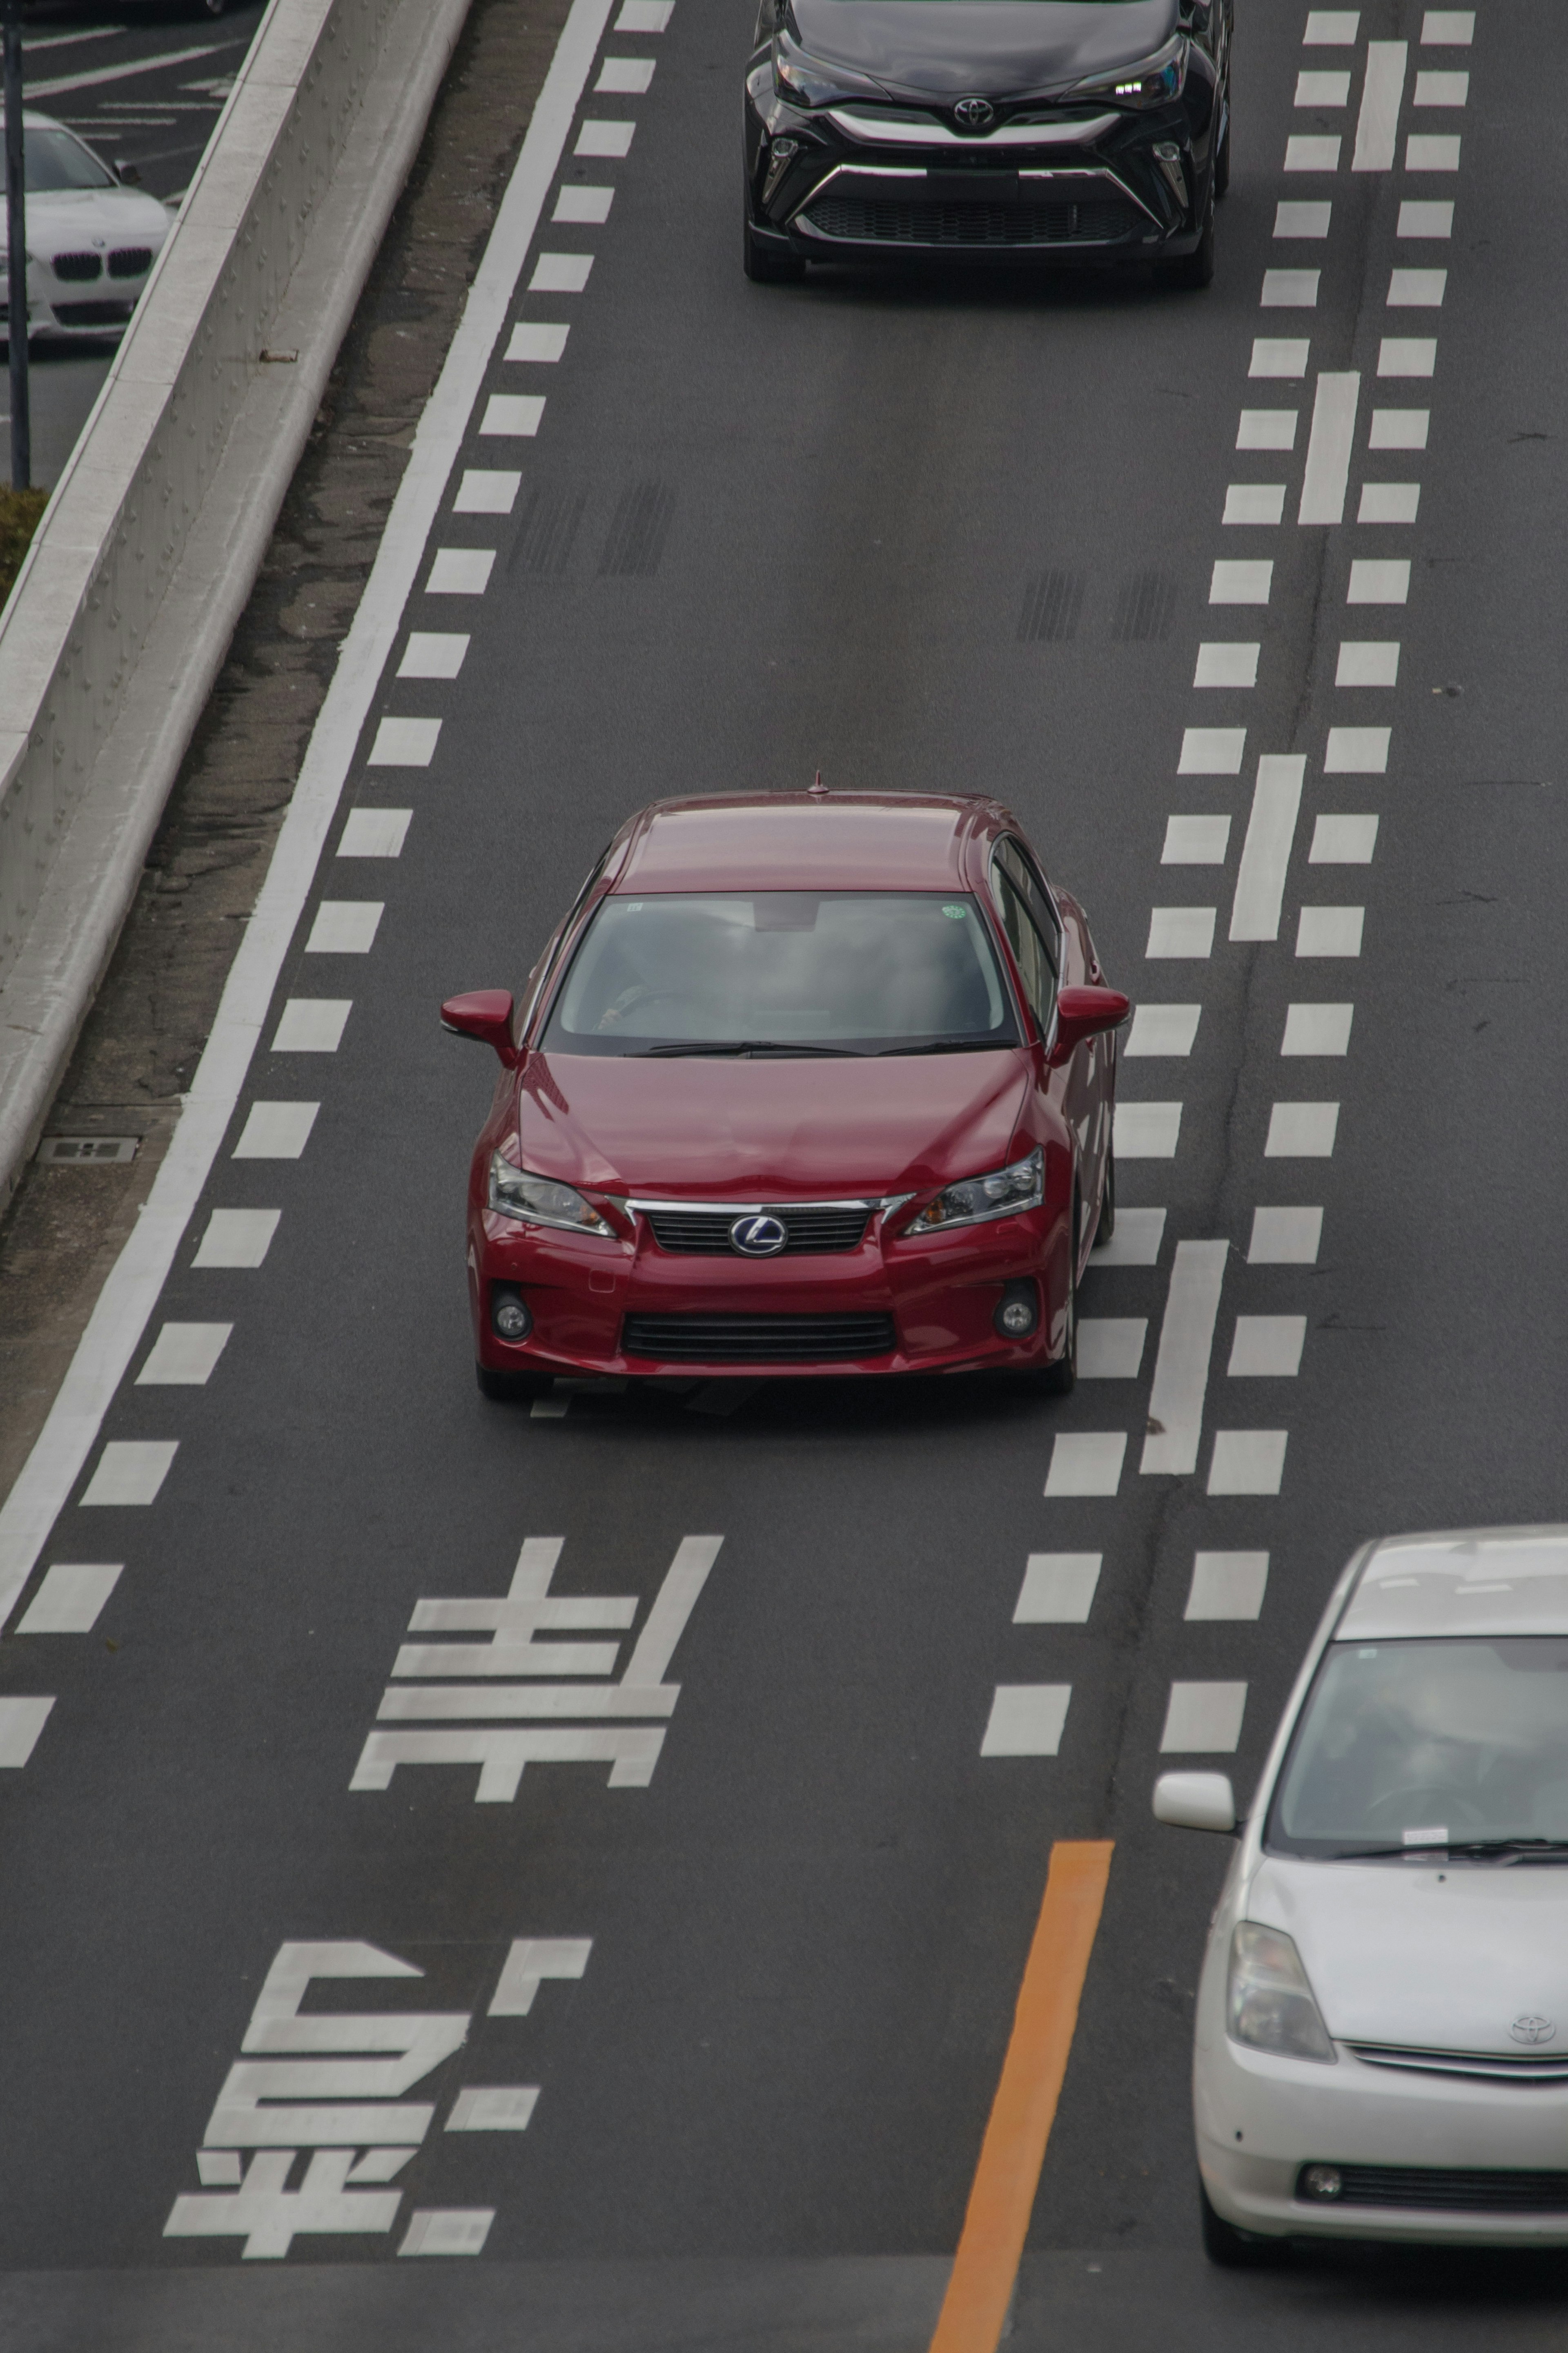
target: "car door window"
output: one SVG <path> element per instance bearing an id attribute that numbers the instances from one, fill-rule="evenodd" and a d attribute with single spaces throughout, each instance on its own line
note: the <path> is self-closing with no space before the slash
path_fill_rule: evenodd
<path id="1" fill-rule="evenodd" d="M 998 860 L 992 865 L 992 892 L 1017 966 L 1024 991 L 1043 1038 L 1048 1030 L 1055 1001 L 1056 976 L 1051 955 L 1024 897 L 1010 873 Z"/>
<path id="2" fill-rule="evenodd" d="M 1021 843 L 1009 837 L 997 845 L 996 859 L 1021 894 L 1046 944 L 1047 953 L 1054 973 L 1059 980 L 1062 963 L 1060 922 L 1053 900 L 1034 860 Z"/>

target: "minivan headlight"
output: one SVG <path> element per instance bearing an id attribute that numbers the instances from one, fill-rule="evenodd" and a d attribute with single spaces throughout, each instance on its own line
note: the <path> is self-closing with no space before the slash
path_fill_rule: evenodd
<path id="1" fill-rule="evenodd" d="M 1279 1930 L 1245 1921 L 1237 1925 L 1233 1935 L 1227 1984 L 1226 2031 L 1232 2040 L 1253 2048 L 1294 2058 L 1334 2064 L 1337 2058 L 1292 1938 Z"/>
<path id="2" fill-rule="evenodd" d="M 489 1166 L 489 1206 L 492 1211 L 534 1223 L 614 1238 L 614 1229 L 578 1190 L 566 1184 L 535 1176 L 511 1163 L 500 1151 L 493 1152 Z"/>
<path id="3" fill-rule="evenodd" d="M 1043 1148 L 1037 1146 L 1024 1158 L 999 1170 L 951 1185 L 918 1213 L 906 1230 L 912 1234 L 1000 1217 L 1039 1206 L 1043 1194 Z"/>

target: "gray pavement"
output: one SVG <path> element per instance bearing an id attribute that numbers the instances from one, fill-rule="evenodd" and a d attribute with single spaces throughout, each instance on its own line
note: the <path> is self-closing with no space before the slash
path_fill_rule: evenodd
<path id="1" fill-rule="evenodd" d="M 1192 1985 L 1224 1854 L 1148 1818 L 1172 1683 L 1246 1684 L 1235 1772 L 1246 1789 L 1333 1576 L 1363 1536 L 1400 1526 L 1563 1516 L 1564 1240 L 1552 1208 L 1568 1120 L 1551 1081 L 1563 1019 L 1562 565 L 1563 321 L 1542 300 L 1564 234 L 1541 0 L 1480 15 L 1473 49 L 1418 52 L 1422 10 L 1374 0 L 1355 51 L 1302 52 L 1302 6 L 1240 26 L 1236 176 L 1206 295 L 1105 282 L 842 279 L 752 289 L 739 275 L 733 119 L 744 19 L 679 0 L 665 34 L 607 43 L 658 61 L 651 91 L 585 108 L 637 125 L 629 156 L 565 168 L 616 194 L 604 227 L 542 230 L 545 248 L 595 257 L 582 293 L 520 296 L 517 316 L 572 327 L 558 365 L 493 364 L 489 388 L 549 396 L 537 440 L 470 439 L 464 463 L 522 475 L 510 517 L 442 511 L 438 543 L 497 551 L 483 597 L 413 596 L 407 626 L 471 638 L 456 680 L 385 680 L 349 798 L 414 812 L 396 861 L 324 863 L 317 896 L 384 903 L 369 956 L 306 955 L 306 913 L 279 996 L 353 1000 L 336 1055 L 259 1053 L 250 1098 L 321 1105 L 298 1161 L 221 1158 L 154 1321 L 234 1325 L 205 1386 L 127 1386 L 104 1427 L 110 1442 L 179 1442 L 151 1505 L 72 1504 L 44 1562 L 124 1564 L 91 1635 L 16 1635 L 0 1648 L 5 1692 L 56 1698 L 36 1752 L 3 1791 L 8 2115 L 0 2140 L 0 2320 L 22 2347 L 521 2346 L 923 2344 L 959 2231 L 1053 1839 L 1113 1837 L 1110 1884 L 1017 2292 L 1015 2343 L 1124 2348 L 1556 2343 L 1563 2324 L 1557 2263 L 1331 2255 L 1225 2278 L 1198 2256 L 1186 2085 Z M 1148 1324 L 1138 1377 L 1085 1382 L 1065 1405 L 967 1381 L 573 1394 L 559 1419 L 486 1409 L 472 1390 L 461 1265 L 462 1176 L 493 1071 L 435 1026 L 444 994 L 517 981 L 614 826 L 658 793 L 809 781 L 999 793 L 1089 909 L 1108 974 L 1142 1002 L 1202 1005 L 1191 1055 L 1126 1062 L 1124 1101 L 1183 1104 L 1174 1157 L 1121 1160 L 1121 1204 L 1166 1212 L 1157 1262 L 1096 1269 L 1084 1314 Z M 724 1537 L 668 1671 L 680 1692 L 646 1787 L 594 1762 L 529 1763 L 511 1800 L 477 1804 L 475 1763 L 367 1770 L 367 1739 L 416 1602 L 504 1594 L 524 1538 L 564 1538 L 552 1591 L 652 1600 L 684 1536 Z M 423 1976 L 314 1983 L 308 2010 L 466 2020 L 468 2039 L 397 2095 L 437 2105 L 406 2161 L 308 2196 L 286 2255 L 164 2230 L 230 2181 L 195 2153 L 280 1946 L 374 1946 Z M 1138 1471 L 1175 1246 L 1230 1241 L 1194 1474 Z M 1457 174 L 1347 168 L 1366 38 L 1408 40 L 1416 70 L 1468 70 L 1463 112 L 1406 109 L 1400 132 L 1462 136 Z M 1258 754 L 1300 753 L 1307 773 L 1277 942 L 1226 937 Z M 1361 375 L 1345 522 L 1295 522 L 1317 375 Z M 1058 1757 L 980 1755 L 997 1684 L 1072 1684 Z M 1085 1626 L 1014 1624 L 1026 1558 L 1057 1549 L 1104 1556 Z M 1196 1550 L 1268 1552 L 1258 1620 L 1184 1618 Z M 1215 1433 L 1288 1431 L 1278 1493 L 1208 1492 Z M 192 1265 L 211 1208 L 281 1210 L 259 1270 Z M 1306 1318 L 1296 1377 L 1229 1377 L 1237 1317 Z M 1061 1439 L 1127 1436 L 1114 1496 L 1045 1494 Z M 1321 1207 L 1314 1263 L 1248 1263 L 1256 1208 Z M 1347 1055 L 1280 1058 L 1288 1006 L 1354 1003 Z M 1275 1103 L 1338 1103 L 1329 1156 L 1268 1155 Z M 1152 907 L 1214 905 L 1209 958 L 1147 958 Z M 1162 865 L 1169 815 L 1229 816 L 1224 865 Z M 1301 908 L 1362 906 L 1360 955 L 1297 956 Z M 369 765 L 382 715 L 442 720 L 429 767 Z M 1341 639 L 1401 643 L 1396 690 L 1335 687 Z M 1199 643 L 1257 640 L 1254 690 L 1193 690 Z M 527 2130 L 464 2130 L 467 2090 L 540 2088 Z M 1378 815 L 1371 863 L 1313 863 L 1320 816 Z M 1347 607 L 1352 561 L 1411 560 L 1407 605 Z M 1429 409 L 1425 452 L 1368 452 L 1373 406 Z M 1355 523 L 1363 480 L 1420 481 L 1413 525 Z M 1272 561 L 1267 606 L 1210 606 L 1213 565 Z M 1223 526 L 1229 483 L 1284 483 L 1279 526 Z M 1325 773 L 1328 729 L 1389 727 L 1390 758 Z M 526 2008 L 501 1992 L 518 1939 L 563 1941 Z M 1241 409 L 1295 410 L 1292 449 L 1237 454 Z M 1300 66 L 1352 68 L 1347 109 L 1295 111 Z M 1384 337 L 1436 338 L 1435 376 L 1380 381 Z M 1284 175 L 1287 138 L 1340 131 L 1345 169 Z M 1389 311 L 1391 270 L 1446 269 L 1441 307 Z M 1321 269 L 1312 308 L 1259 310 L 1266 269 Z M 1304 377 L 1253 375 L 1256 337 L 1310 340 Z M 1278 202 L 1332 201 L 1321 242 L 1274 238 Z M 638 569 L 617 568 L 635 494 L 668 526 Z M 1408 195 L 1456 204 L 1441 244 L 1395 236 Z M 478 2226 L 411 2219 L 492 2215 L 477 2260 L 405 2265 Z M 1237 771 L 1216 776 L 1187 727 L 1247 728 Z M 356 2236 L 320 2227 L 352 2186 L 377 2201 Z M 1026 634 L 1045 605 L 1078 615 L 1069 636 Z M 343 2063 L 322 2096 L 372 2096 Z"/>

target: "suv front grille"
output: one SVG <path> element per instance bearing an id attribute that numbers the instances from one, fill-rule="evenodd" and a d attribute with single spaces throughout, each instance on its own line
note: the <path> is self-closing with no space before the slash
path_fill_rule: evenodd
<path id="1" fill-rule="evenodd" d="M 93 282 L 99 280 L 103 272 L 100 256 L 92 252 L 57 254 L 50 265 L 57 279 L 63 282 Z"/>
<path id="2" fill-rule="evenodd" d="M 1341 2176 L 1341 2192 L 1331 2200 L 1311 2195 L 1305 2183 L 1305 2175 L 1322 2168 L 1303 2167 L 1297 2178 L 1296 2197 L 1319 2211 L 1352 2207 L 1472 2212 L 1553 2213 L 1568 2211 L 1568 2172 L 1342 2165 L 1332 2168 Z"/>
<path id="3" fill-rule="evenodd" d="M 784 1227 L 788 1238 L 781 1255 L 840 1253 L 857 1248 L 862 1240 L 874 1206 L 864 1202 L 771 1208 L 763 1213 L 776 1217 Z M 689 1208 L 652 1208 L 644 1211 L 659 1249 L 674 1253 L 750 1255 L 736 1251 L 731 1238 L 731 1226 L 747 1209 L 708 1207 Z"/>
<path id="4" fill-rule="evenodd" d="M 800 224 L 834 241 L 928 248 L 1024 248 L 1087 244 L 1108 245 L 1127 241 L 1143 220 L 1131 204 L 1112 198 L 1089 202 L 938 202 L 826 195 L 805 207 Z"/>
<path id="5" fill-rule="evenodd" d="M 630 1314 L 624 1320 L 623 1350 L 626 1356 L 668 1362 L 751 1363 L 799 1363 L 872 1359 L 893 1353 L 896 1335 L 891 1314 L 874 1313 L 808 1314 Z"/>
<path id="6" fill-rule="evenodd" d="M 150 269 L 153 256 L 150 248 L 116 248 L 109 257 L 109 274 L 112 279 L 122 280 L 140 276 Z"/>

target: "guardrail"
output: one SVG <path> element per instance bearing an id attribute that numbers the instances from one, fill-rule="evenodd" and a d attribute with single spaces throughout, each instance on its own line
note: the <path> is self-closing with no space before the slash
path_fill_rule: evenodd
<path id="1" fill-rule="evenodd" d="M 250 589 L 341 341 L 416 148 L 469 0 L 273 0 L 121 346 L 0 619 L 0 1207 L 29 1155 L 130 907 L 156 824 Z"/>

